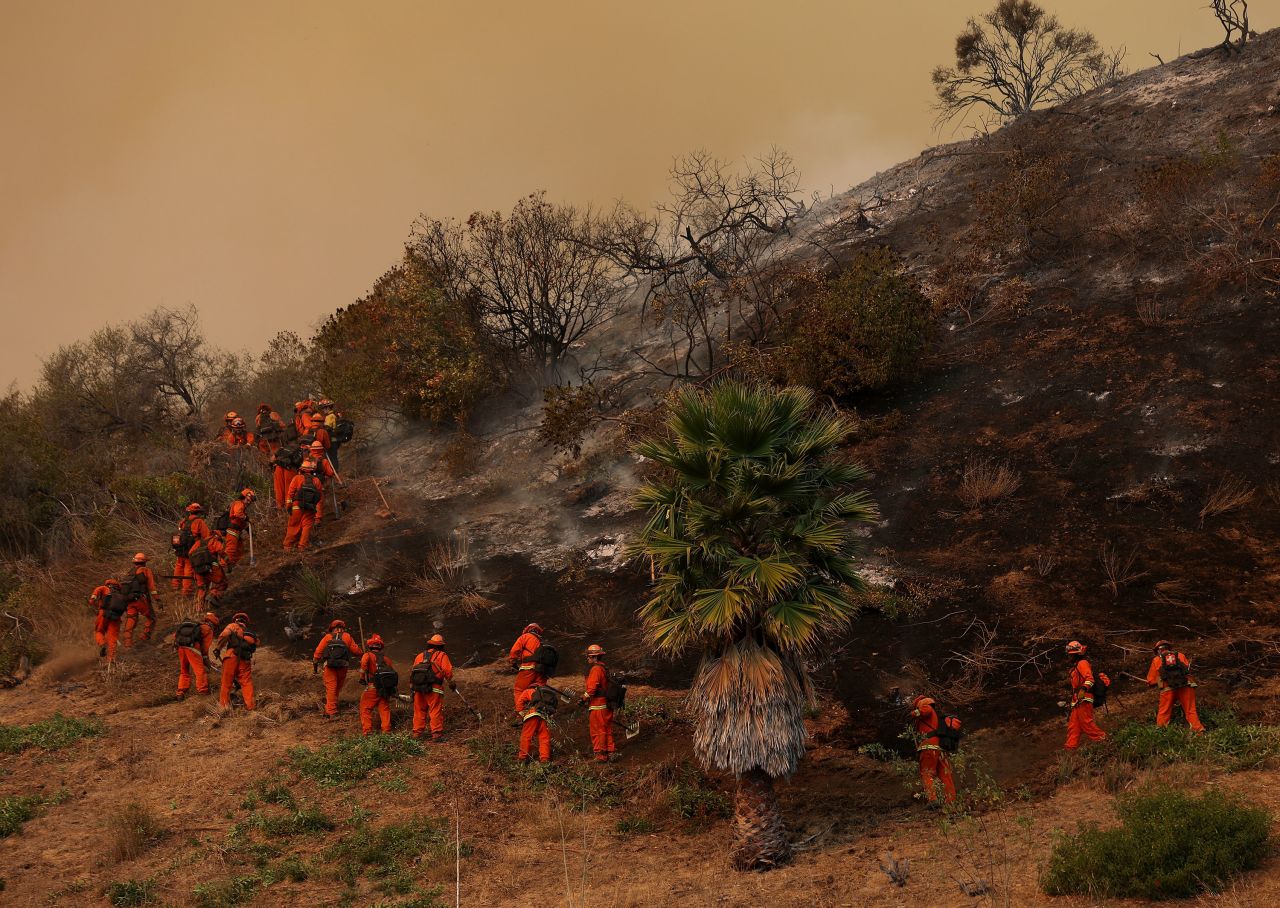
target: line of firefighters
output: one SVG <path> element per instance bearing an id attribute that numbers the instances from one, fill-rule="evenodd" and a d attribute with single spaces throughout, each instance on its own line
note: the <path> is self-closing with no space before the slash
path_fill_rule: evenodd
<path id="1" fill-rule="evenodd" d="M 955 798 L 956 792 L 949 754 L 957 751 L 962 731 L 958 717 L 942 714 L 934 698 L 922 695 L 912 699 L 911 709 L 920 775 L 926 799 L 932 805 L 938 804 L 940 797 L 951 803 Z M 1094 708 L 1105 706 L 1112 680 L 1105 672 L 1095 668 L 1087 657 L 1087 646 L 1074 640 L 1066 644 L 1065 651 L 1072 664 L 1070 673 L 1071 699 L 1058 702 L 1059 707 L 1068 709 L 1068 730 L 1064 748 L 1070 752 L 1078 749 L 1083 739 L 1102 742 L 1107 735 L 1097 724 Z M 1160 728 L 1171 723 L 1175 706 L 1180 707 L 1190 728 L 1198 734 L 1205 730 L 1198 716 L 1195 690 L 1197 686 L 1191 672 L 1191 660 L 1168 640 L 1160 640 L 1155 644 L 1145 680 L 1148 686 L 1160 691 L 1156 722 Z"/>

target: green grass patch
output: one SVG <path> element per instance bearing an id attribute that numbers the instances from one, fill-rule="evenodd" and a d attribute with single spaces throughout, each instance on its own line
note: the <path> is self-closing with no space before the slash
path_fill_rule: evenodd
<path id="1" fill-rule="evenodd" d="M 310 869 L 308 864 L 296 855 L 292 855 L 285 858 L 262 873 L 264 885 L 270 886 L 282 881 L 297 882 L 306 881 L 310 876 Z"/>
<path id="2" fill-rule="evenodd" d="M 325 854 L 326 859 L 337 867 L 336 877 L 351 887 L 363 876 L 370 878 L 379 892 L 392 895 L 410 895 L 416 884 L 406 868 L 416 862 L 452 858 L 456 847 L 447 820 L 442 818 L 420 818 L 410 822 L 373 828 L 363 824 L 349 835 L 328 849 Z M 463 842 L 462 854 L 470 854 L 469 846 Z"/>
<path id="3" fill-rule="evenodd" d="M 405 734 L 392 734 L 348 737 L 316 749 L 300 746 L 289 750 L 289 761 L 298 772 L 322 785 L 348 784 L 364 779 L 375 769 L 424 752 L 422 745 Z"/>
<path id="4" fill-rule="evenodd" d="M 589 805 L 601 807 L 614 807 L 621 801 L 624 791 L 617 775 L 593 763 L 563 760 L 550 763 L 532 762 L 524 766 L 518 762 L 516 747 L 494 735 L 482 735 L 468 741 L 468 746 L 477 762 L 487 770 L 501 772 L 523 781 L 535 789 L 551 788 L 561 794 L 569 806 L 580 809 L 584 802 Z"/>
<path id="5" fill-rule="evenodd" d="M 26 725 L 0 725 L 0 753 L 17 754 L 33 747 L 45 750 L 57 750 L 67 747 L 81 739 L 103 734 L 102 723 L 71 718 L 56 713 L 51 719 Z"/>
<path id="6" fill-rule="evenodd" d="M 257 875 L 243 875 L 235 877 L 202 883 L 193 888 L 193 901 L 197 908 L 221 908 L 244 904 L 251 900 L 263 885 L 263 880 Z"/>
<path id="7" fill-rule="evenodd" d="M 156 903 L 156 883 L 153 879 L 139 880 L 130 880 L 113 882 L 107 885 L 103 893 L 112 906 L 119 908 L 128 908 Z"/>
<path id="8" fill-rule="evenodd" d="M 252 810 L 256 808 L 261 804 L 273 804 L 292 809 L 296 808 L 296 799 L 291 790 L 283 783 L 277 780 L 263 779 L 256 782 L 241 804 L 243 809 Z"/>
<path id="9" fill-rule="evenodd" d="M 0 838 L 5 838 L 18 833 L 25 822 L 35 817 L 44 802 L 43 798 L 36 796 L 9 796 L 0 799 Z"/>
<path id="10" fill-rule="evenodd" d="M 261 832 L 265 835 L 274 838 L 323 833 L 335 829 L 337 824 L 318 808 L 313 806 L 309 806 L 292 810 L 283 814 L 265 814 L 254 812 L 246 822 L 248 826 Z"/>
<path id="11" fill-rule="evenodd" d="M 1093 823 L 1077 834 L 1063 838 L 1055 846 L 1042 884 L 1049 895 L 1081 894 L 1092 897 L 1168 899 L 1188 897 L 1207 890 L 1218 890 L 1234 876 L 1257 866 L 1267 851 L 1271 817 L 1265 809 L 1250 807 L 1223 792 L 1211 791 L 1198 798 L 1170 789 L 1159 789 L 1120 799 L 1116 809 L 1122 825 L 1102 831 Z"/>
<path id="12" fill-rule="evenodd" d="M 632 816 L 618 820 L 615 827 L 617 833 L 624 836 L 643 835 L 655 832 L 658 828 L 649 818 Z"/>
<path id="13" fill-rule="evenodd" d="M 1155 767 L 1176 763 L 1210 763 L 1232 771 L 1255 768 L 1280 755 L 1280 727 L 1242 724 L 1230 713 L 1206 718 L 1206 731 L 1198 735 L 1185 725 L 1170 725 L 1162 728 L 1145 722 L 1129 721 L 1111 735 L 1103 746 L 1093 748 L 1089 753 L 1090 764 L 1095 766 L 1116 760 L 1138 767 Z"/>
<path id="14" fill-rule="evenodd" d="M 667 794 L 668 806 L 673 816 L 682 820 L 699 820 L 722 819 L 731 815 L 733 807 L 730 797 L 710 783 L 698 769 L 689 763 L 682 763 L 676 771 Z"/>

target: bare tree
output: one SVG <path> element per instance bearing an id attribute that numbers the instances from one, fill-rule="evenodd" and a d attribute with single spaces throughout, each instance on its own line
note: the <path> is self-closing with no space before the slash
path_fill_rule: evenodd
<path id="1" fill-rule="evenodd" d="M 1108 53 L 1102 49 L 1094 36 L 1087 31 L 1065 28 L 1056 17 L 1029 0 L 999 0 L 995 8 L 978 20 L 970 18 L 964 31 L 956 38 L 956 60 L 954 66 L 938 66 L 932 77 L 939 99 L 940 123 L 976 108 L 1001 121 L 1015 118 L 1033 109 L 1058 104 L 1123 76 L 1123 48 Z"/>
<path id="2" fill-rule="evenodd" d="M 485 323 L 501 347 L 544 369 L 553 369 L 575 343 L 616 314 L 615 301 L 627 272 L 589 241 L 602 222 L 589 210 L 547 202 L 543 193 L 535 193 L 517 202 L 510 214 L 476 212 L 465 223 L 421 217 L 415 225 L 407 252 L 433 273 L 443 292 L 460 301 L 470 297 L 478 301 Z"/>
<path id="3" fill-rule="evenodd" d="M 671 201 L 657 206 L 657 217 L 649 218 L 621 205 L 609 219 L 610 230 L 596 230 L 591 239 L 631 272 L 649 278 L 647 313 L 670 331 L 675 375 L 705 374 L 716 366 L 716 349 L 726 341 L 761 342 L 774 326 L 786 297 L 786 267 L 775 255 L 779 241 L 789 236 L 789 227 L 806 208 L 798 193 L 799 177 L 791 157 L 776 147 L 740 172 L 706 152 L 696 151 L 677 160 L 672 169 Z"/>
<path id="4" fill-rule="evenodd" d="M 162 401 L 178 409 L 175 414 L 193 420 L 201 416 L 206 402 L 213 393 L 243 379 L 249 373 L 250 365 L 231 354 L 209 347 L 200 326 L 198 312 L 193 305 L 184 310 L 157 308 L 129 326 L 135 357 L 135 374 L 152 388 Z"/>
<path id="5" fill-rule="evenodd" d="M 1242 49 L 1253 34 L 1250 28 L 1247 0 L 1212 0 L 1211 9 L 1226 32 L 1221 48 L 1229 51 Z"/>

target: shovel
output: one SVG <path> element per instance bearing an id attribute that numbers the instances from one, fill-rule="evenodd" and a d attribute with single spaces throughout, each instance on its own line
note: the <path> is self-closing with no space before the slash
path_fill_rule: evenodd
<path id="1" fill-rule="evenodd" d="M 376 516 L 383 519 L 388 519 L 394 517 L 395 513 L 390 506 L 381 489 L 380 484 L 375 477 L 372 481 L 384 507 L 375 512 Z"/>
<path id="2" fill-rule="evenodd" d="M 467 700 L 455 685 L 452 689 L 466 708 L 473 713 L 478 721 L 483 722 L 483 715 L 479 710 L 471 706 Z"/>
<path id="3" fill-rule="evenodd" d="M 611 723 L 615 726 L 623 729 L 626 740 L 630 740 L 638 736 L 640 732 L 640 723 L 638 719 L 628 724 L 624 724 L 615 719 Z"/>
<path id="4" fill-rule="evenodd" d="M 249 566 L 252 567 L 256 566 L 256 559 L 254 547 L 252 524 L 250 523 L 247 527 L 248 532 L 249 550 Z"/>

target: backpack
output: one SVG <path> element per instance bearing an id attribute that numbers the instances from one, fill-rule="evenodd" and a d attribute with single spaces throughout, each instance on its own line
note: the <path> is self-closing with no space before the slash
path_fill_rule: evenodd
<path id="1" fill-rule="evenodd" d="M 353 421 L 345 417 L 340 417 L 334 427 L 331 439 L 335 444 L 344 444 L 352 440 L 354 433 L 354 425 Z"/>
<path id="2" fill-rule="evenodd" d="M 627 691 L 627 686 L 615 681 L 608 677 L 604 694 L 607 708 L 611 711 L 615 712 L 621 710 L 625 707 L 625 699 Z"/>
<path id="3" fill-rule="evenodd" d="M 529 710 L 535 710 L 549 718 L 554 714 L 559 704 L 559 699 L 556 693 L 549 688 L 541 686 L 534 689 L 534 693 L 529 705 Z"/>
<path id="4" fill-rule="evenodd" d="M 241 661 L 251 661 L 259 642 L 257 634 L 247 629 L 243 629 L 240 634 L 229 635 L 228 646 Z"/>
<path id="5" fill-rule="evenodd" d="M 1095 683 L 1092 689 L 1092 693 L 1093 705 L 1095 709 L 1103 707 L 1107 705 L 1109 689 L 1112 682 L 1108 675 L 1103 671 L 1091 663 Z"/>
<path id="6" fill-rule="evenodd" d="M 286 470 L 295 471 L 300 468 L 304 458 L 301 448 L 289 446 L 291 447 L 280 447 L 274 456 L 274 464 Z"/>
<path id="7" fill-rule="evenodd" d="M 230 515 L 229 508 L 216 518 L 213 525 L 213 529 L 221 533 L 226 533 L 230 526 Z"/>
<path id="8" fill-rule="evenodd" d="M 315 440 L 315 434 L 308 432 L 304 434 L 300 434 L 297 440 L 298 447 L 303 450 L 308 449 Z"/>
<path id="9" fill-rule="evenodd" d="M 201 639 L 201 622 L 189 619 L 178 625 L 175 634 L 175 647 L 197 647 Z"/>
<path id="10" fill-rule="evenodd" d="M 202 576 L 211 572 L 215 559 L 213 552 L 209 549 L 208 545 L 204 544 L 196 548 L 190 553 L 189 558 L 192 569 L 195 574 Z"/>
<path id="11" fill-rule="evenodd" d="M 296 427 L 292 421 L 287 421 L 283 429 L 282 442 L 287 443 L 295 443 L 298 437 L 298 432 Z"/>
<path id="12" fill-rule="evenodd" d="M 413 666 L 410 675 L 410 686 L 413 691 L 419 693 L 431 693 L 435 687 L 440 685 L 442 681 L 433 665 L 430 652 L 424 651 L 422 661 Z"/>
<path id="13" fill-rule="evenodd" d="M 375 691 L 381 698 L 390 699 L 395 697 L 398 686 L 398 674 L 381 654 L 375 656 L 376 662 L 376 669 L 372 678 Z"/>
<path id="14" fill-rule="evenodd" d="M 268 418 L 265 423 L 259 424 L 257 428 L 259 437 L 271 441 L 278 440 L 281 434 L 282 429 L 275 421 Z"/>
<path id="15" fill-rule="evenodd" d="M 1168 688 L 1177 689 L 1188 687 L 1190 682 L 1188 667 L 1179 659 L 1178 654 L 1174 652 L 1165 654 L 1161 658 L 1161 664 L 1159 670 L 1160 681 Z"/>
<path id="16" fill-rule="evenodd" d="M 172 543 L 176 557 L 185 558 L 197 539 L 191 529 L 192 517 L 185 517 L 179 524 L 178 531 L 172 538 Z"/>
<path id="17" fill-rule="evenodd" d="M 301 485 L 294 498 L 295 502 L 303 512 L 315 512 L 321 500 L 321 491 L 317 488 L 313 479 L 308 478 Z"/>
<path id="18" fill-rule="evenodd" d="M 345 641 L 345 632 L 339 632 L 323 651 L 323 657 L 326 667 L 337 669 L 345 669 L 349 667 L 351 653 Z"/>
<path id="19" fill-rule="evenodd" d="M 553 676 L 558 665 L 558 654 L 555 648 L 549 644 L 541 643 L 532 655 L 531 661 L 536 667 L 536 671 L 545 678 L 549 678 Z"/>
<path id="20" fill-rule="evenodd" d="M 148 598 L 149 589 L 146 577 L 136 570 L 133 574 L 122 586 L 122 592 L 128 602 L 139 600 L 144 598 Z"/>
<path id="21" fill-rule="evenodd" d="M 953 715 L 947 715 L 940 718 L 935 734 L 943 751 L 949 753 L 958 753 L 960 739 L 964 736 L 961 720 Z"/>
<path id="22" fill-rule="evenodd" d="M 127 610 L 128 602 L 128 598 L 122 590 L 115 590 L 103 601 L 103 608 L 104 616 L 109 620 L 118 622 Z"/>

